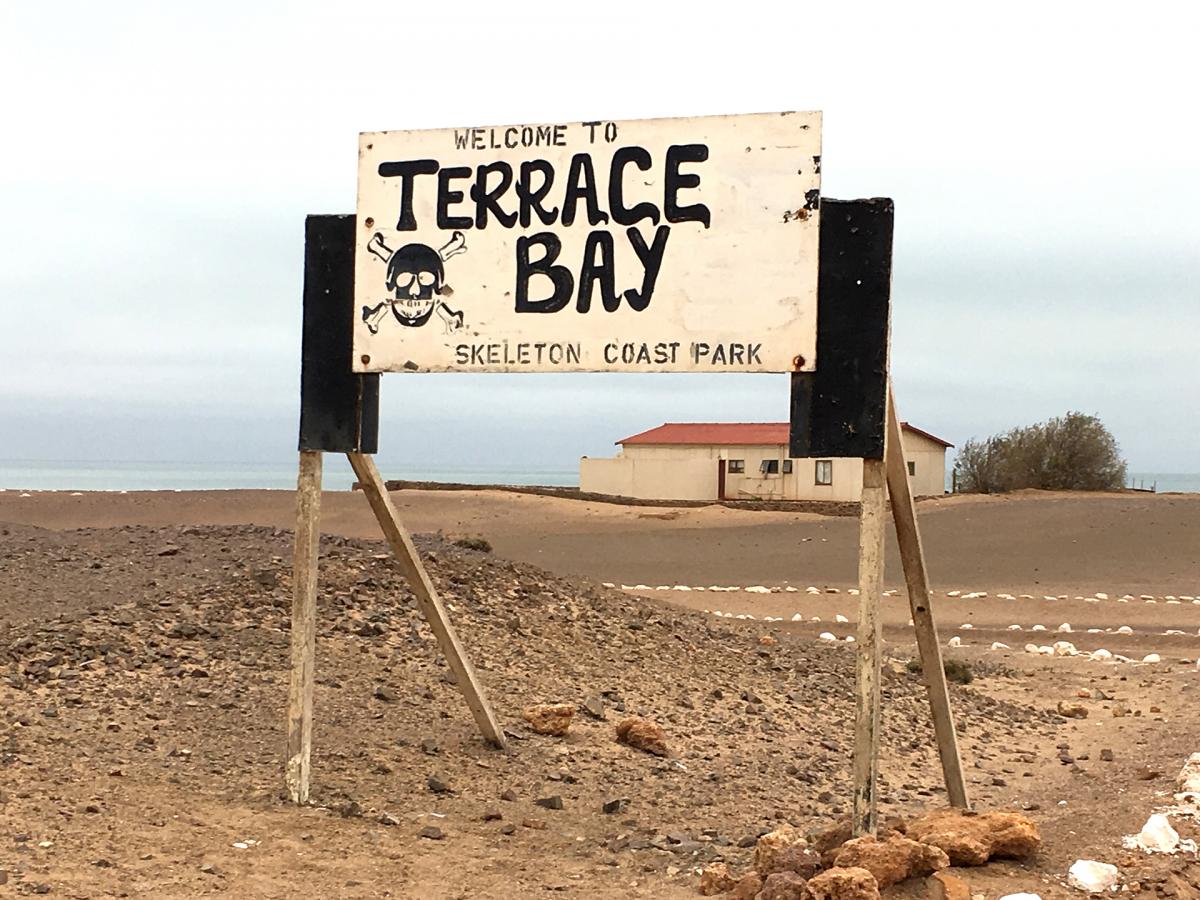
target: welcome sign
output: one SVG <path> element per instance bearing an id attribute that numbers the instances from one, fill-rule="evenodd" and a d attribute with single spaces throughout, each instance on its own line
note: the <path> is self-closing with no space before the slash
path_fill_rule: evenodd
<path id="1" fill-rule="evenodd" d="M 463 371 L 789 372 L 815 370 L 820 174 L 820 116 L 819 112 L 365 133 L 360 136 L 355 273 L 354 372 Z"/>

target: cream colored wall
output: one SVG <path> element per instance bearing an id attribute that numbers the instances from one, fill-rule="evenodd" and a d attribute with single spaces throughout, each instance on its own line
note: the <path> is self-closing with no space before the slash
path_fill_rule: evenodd
<path id="1" fill-rule="evenodd" d="M 657 457 L 645 458 L 619 456 L 615 458 L 582 458 L 580 464 L 580 487 L 582 491 L 645 499 L 717 500 L 717 464 L 715 460 L 696 456 Z"/>
<path id="2" fill-rule="evenodd" d="M 913 496 L 942 495 L 945 490 L 945 447 L 934 441 L 906 430 L 903 434 L 906 462 L 915 463 L 915 474 L 909 478 Z"/>
<path id="3" fill-rule="evenodd" d="M 815 459 L 794 459 L 792 474 L 782 472 L 787 449 L 785 445 L 695 446 L 637 444 L 625 447 L 614 459 L 581 459 L 580 478 L 581 490 L 648 499 L 717 499 L 717 459 L 744 460 L 744 474 L 726 473 L 726 499 L 758 499 L 859 501 L 862 488 L 862 460 L 855 458 L 833 458 L 832 485 L 815 484 Z M 905 461 L 915 463 L 916 473 L 910 480 L 914 496 L 937 495 L 944 492 L 945 448 L 925 437 L 904 431 Z M 778 460 L 780 474 L 764 476 L 758 471 L 764 459 Z"/>

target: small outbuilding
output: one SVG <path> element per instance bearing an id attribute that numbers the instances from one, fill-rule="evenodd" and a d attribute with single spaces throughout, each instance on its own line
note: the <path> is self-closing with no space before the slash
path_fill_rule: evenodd
<path id="1" fill-rule="evenodd" d="M 793 459 L 788 457 L 789 423 L 668 423 L 615 442 L 622 448 L 614 458 L 581 458 L 580 485 L 581 491 L 644 499 L 693 500 L 790 500 L 860 501 L 862 488 L 862 460 L 857 458 Z M 945 452 L 954 445 L 908 423 L 902 423 L 904 452 L 914 496 L 939 495 L 945 492 Z"/>

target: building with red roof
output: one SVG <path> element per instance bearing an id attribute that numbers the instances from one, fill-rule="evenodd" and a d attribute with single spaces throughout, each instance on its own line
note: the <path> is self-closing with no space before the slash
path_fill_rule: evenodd
<path id="1" fill-rule="evenodd" d="M 853 458 L 795 459 L 788 457 L 789 425 L 784 423 L 667 423 L 617 441 L 622 450 L 613 458 L 582 458 L 579 483 L 583 491 L 645 499 L 714 500 L 724 499 L 857 501 L 861 498 L 862 460 Z M 953 444 L 908 423 L 902 423 L 904 450 L 914 495 L 942 494 L 945 489 L 945 452 Z"/>

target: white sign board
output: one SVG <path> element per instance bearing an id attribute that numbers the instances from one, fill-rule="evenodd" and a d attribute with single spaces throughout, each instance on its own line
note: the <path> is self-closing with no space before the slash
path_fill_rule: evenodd
<path id="1" fill-rule="evenodd" d="M 733 116 L 367 133 L 360 136 L 355 273 L 354 371 L 467 371 L 786 372 L 815 370 L 820 168 L 820 113 L 811 112 Z"/>

